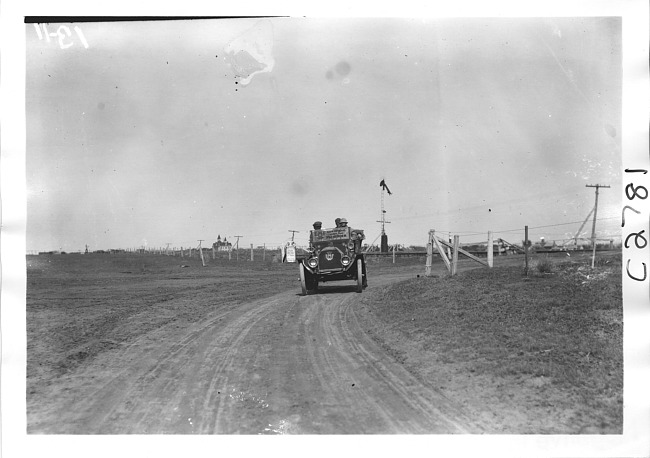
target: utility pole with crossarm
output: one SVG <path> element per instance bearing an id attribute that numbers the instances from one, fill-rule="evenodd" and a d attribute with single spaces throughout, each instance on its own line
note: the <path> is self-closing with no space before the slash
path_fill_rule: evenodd
<path id="1" fill-rule="evenodd" d="M 593 219 L 591 239 L 592 241 L 592 269 L 595 265 L 596 241 L 596 224 L 598 204 L 599 188 L 609 188 L 611 187 L 608 185 L 595 184 L 597 185 L 585 185 L 588 187 L 596 188 L 595 195 L 595 204 L 593 212 Z"/>

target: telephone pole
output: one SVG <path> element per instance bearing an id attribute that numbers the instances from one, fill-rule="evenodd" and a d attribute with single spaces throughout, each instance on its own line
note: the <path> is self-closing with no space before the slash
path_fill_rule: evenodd
<path id="1" fill-rule="evenodd" d="M 609 188 L 611 187 L 608 185 L 595 184 L 597 185 L 586 185 L 586 187 L 590 187 L 595 188 L 595 204 L 593 212 L 593 219 L 591 241 L 592 239 L 592 269 L 595 265 L 596 241 L 596 225 L 598 202 L 599 192 L 599 188 Z"/>
<path id="2" fill-rule="evenodd" d="M 294 240 L 295 233 L 299 233 L 301 231 L 293 230 L 289 230 L 287 231 L 292 232 L 292 243 Z"/>

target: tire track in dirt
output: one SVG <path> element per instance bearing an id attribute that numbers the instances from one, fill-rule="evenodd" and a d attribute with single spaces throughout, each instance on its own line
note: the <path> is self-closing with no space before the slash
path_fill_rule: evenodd
<path id="1" fill-rule="evenodd" d="M 462 425 L 468 423 L 468 419 L 460 414 L 456 407 L 446 406 L 447 414 L 443 413 L 441 406 L 449 403 L 441 395 L 430 388 L 425 387 L 375 344 L 364 332 L 355 318 L 354 311 L 359 305 L 359 296 L 341 294 L 332 302 L 313 308 L 319 316 L 315 321 L 319 323 L 321 331 L 332 345 L 334 351 L 322 352 L 312 346 L 309 351 L 323 385 L 329 385 L 330 393 L 341 385 L 341 378 L 350 384 L 351 390 L 342 390 L 347 402 L 358 411 L 372 413 L 368 419 L 354 418 L 348 426 L 352 432 L 365 433 L 466 433 L 470 430 Z M 326 380 L 322 374 L 343 374 L 343 378 L 334 376 L 332 380 Z"/>
<path id="2" fill-rule="evenodd" d="M 229 375 L 233 372 L 237 362 L 245 364 L 247 359 L 241 354 L 245 352 L 244 341 L 249 335 L 252 328 L 273 311 L 274 307 L 285 301 L 280 298 L 275 298 L 271 300 L 258 301 L 254 304 L 252 310 L 238 317 L 224 329 L 220 331 L 224 335 L 218 340 L 224 344 L 225 348 L 213 346 L 211 351 L 206 354 L 206 360 L 213 361 L 213 365 L 205 365 L 206 379 L 211 380 L 207 391 L 204 396 L 203 407 L 203 413 L 197 426 L 197 432 L 204 433 L 219 433 L 226 430 L 224 415 L 228 404 L 232 404 L 236 398 L 231 393 L 235 389 L 228 390 Z"/>
<path id="3" fill-rule="evenodd" d="M 77 433 L 292 434 L 459 433 L 476 430 L 458 408 L 433 389 L 417 380 L 365 333 L 357 320 L 356 311 L 364 296 L 345 286 L 325 286 L 320 294 L 301 297 L 294 290 L 240 305 L 218 308 L 201 322 L 184 327 L 173 322 L 141 336 L 121 348 L 104 353 L 84 367 L 66 376 L 56 393 L 62 397 L 31 427 L 38 432 Z M 376 277 L 375 285 L 388 284 L 397 279 Z M 176 300 L 179 308 L 196 298 L 186 297 Z"/>
<path id="4" fill-rule="evenodd" d="M 263 430 L 272 433 L 357 433 L 465 433 L 478 430 L 460 410 L 432 388 L 423 385 L 389 356 L 365 334 L 350 311 L 359 305 L 359 296 L 339 287 L 319 295 L 297 298 L 287 297 L 273 302 L 274 313 L 264 315 L 285 322 L 280 340 L 268 349 L 262 348 L 268 323 L 248 323 L 246 331 L 248 335 L 238 342 L 241 350 L 230 355 L 235 373 L 228 382 L 237 387 L 238 396 L 230 396 L 220 408 L 215 432 L 259 433 Z M 265 374 L 262 380 L 255 381 L 256 371 Z M 229 386 L 220 374 L 222 391 Z M 264 360 L 267 364 L 255 365 Z"/>
<path id="5" fill-rule="evenodd" d="M 347 304 L 338 310 L 338 320 L 342 323 L 341 331 L 356 356 L 363 361 L 369 373 L 396 393 L 401 402 L 405 403 L 414 413 L 414 417 L 409 417 L 405 425 L 412 430 L 424 427 L 421 432 L 426 433 L 438 433 L 442 432 L 467 434 L 481 431 L 482 427 L 472 421 L 462 410 L 460 406 L 449 401 L 443 394 L 431 387 L 425 385 L 411 374 L 402 366 L 386 355 L 382 358 L 378 358 L 377 354 L 382 354 L 383 350 L 362 330 L 356 315 L 355 304 Z M 421 424 L 414 424 L 414 418 L 422 418 Z"/>
<path id="6" fill-rule="evenodd" d="M 346 409 L 345 428 L 349 433 L 360 433 L 369 432 L 374 429 L 378 432 L 395 432 L 397 419 L 392 411 L 384 408 L 374 397 L 366 394 L 363 387 L 363 365 L 353 356 L 348 356 L 350 347 L 346 341 L 341 338 L 340 331 L 333 326 L 340 324 L 331 321 L 333 310 L 338 309 L 337 304 L 331 300 L 323 303 L 312 305 L 308 311 L 313 315 L 311 330 L 314 334 L 323 335 L 321 339 L 327 343 L 327 347 L 319 347 L 315 345 L 308 345 L 311 362 L 322 386 L 327 394 L 326 399 L 338 399 L 339 406 L 352 406 L 354 409 Z M 339 411 L 339 417 L 345 411 Z M 336 297 L 337 302 L 341 299 Z"/>
<path id="7" fill-rule="evenodd" d="M 219 400 L 219 392 L 225 392 L 228 370 L 236 357 L 242 342 L 250 330 L 269 310 L 259 305 L 265 301 L 258 301 L 244 305 L 242 310 L 219 313 L 195 328 L 178 343 L 163 352 L 155 364 L 132 381 L 130 389 L 124 394 L 119 394 L 118 405 L 98 419 L 98 426 L 103 422 L 119 424 L 122 431 L 153 433 L 212 433 L 223 405 Z"/>
<path id="8" fill-rule="evenodd" d="M 113 425 L 122 424 L 127 418 L 138 417 L 140 425 L 155 408 L 156 403 L 144 406 L 138 400 L 157 392 L 163 395 L 170 394 L 170 385 L 174 378 L 164 378 L 165 372 L 169 372 L 174 365 L 180 364 L 177 371 L 191 362 L 191 358 L 183 360 L 182 356 L 192 352 L 204 333 L 213 329 L 216 324 L 231 312 L 221 311 L 214 314 L 201 324 L 192 328 L 175 343 L 173 339 L 174 332 L 169 325 L 139 337 L 121 349 L 116 354 L 104 355 L 80 373 L 72 374 L 65 377 L 87 380 L 89 384 L 79 386 L 75 389 L 76 395 L 59 411 L 60 421 L 56 423 L 56 428 L 65 428 L 65 432 L 71 429 L 78 433 L 141 432 L 138 423 L 126 425 L 113 429 Z M 105 377 L 97 386 L 98 373 Z M 177 306 L 182 307 L 182 302 L 192 299 L 182 299 Z"/>

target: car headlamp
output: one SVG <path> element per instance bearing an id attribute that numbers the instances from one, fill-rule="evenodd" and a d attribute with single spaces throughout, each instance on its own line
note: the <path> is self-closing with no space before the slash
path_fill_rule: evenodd
<path id="1" fill-rule="evenodd" d="M 308 263 L 309 267 L 314 268 L 316 268 L 318 264 L 317 258 L 310 258 L 307 263 Z"/>
<path id="2" fill-rule="evenodd" d="M 347 266 L 349 265 L 351 261 L 349 257 L 347 256 L 343 256 L 341 259 L 341 263 L 343 266 Z"/>

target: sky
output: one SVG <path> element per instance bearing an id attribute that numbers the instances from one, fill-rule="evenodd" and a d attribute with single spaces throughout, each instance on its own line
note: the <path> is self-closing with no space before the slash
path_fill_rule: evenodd
<path id="1" fill-rule="evenodd" d="M 521 243 L 527 225 L 532 239 L 562 242 L 574 236 L 594 206 L 595 184 L 610 185 L 599 190 L 597 237 L 620 241 L 622 92 L 621 18 L 614 17 L 498 18 L 279 18 L 47 24 L 48 33 L 61 33 L 48 41 L 42 26 L 26 24 L 26 113 L 27 251 L 154 247 L 208 246 L 220 236 L 243 246 L 277 246 L 292 238 L 304 245 L 314 220 L 332 228 L 336 217 L 346 217 L 352 227 L 364 229 L 369 243 L 381 233 L 382 178 L 391 190 L 383 198 L 389 244 L 425 245 L 430 228 L 443 235 L 460 234 L 462 243 L 487 241 L 487 231 L 512 243 Z M 591 218 L 582 230 L 583 237 L 591 236 Z"/>

